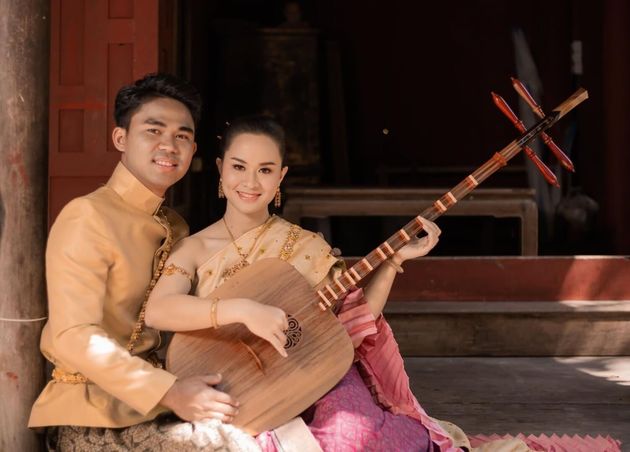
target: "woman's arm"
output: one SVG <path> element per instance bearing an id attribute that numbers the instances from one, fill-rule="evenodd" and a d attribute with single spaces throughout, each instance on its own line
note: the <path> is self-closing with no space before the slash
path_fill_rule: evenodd
<path id="1" fill-rule="evenodd" d="M 189 295 L 197 266 L 200 250 L 204 250 L 203 246 L 193 237 L 183 240 L 173 251 L 165 264 L 165 271 L 150 294 L 145 313 L 145 322 L 147 326 L 166 331 L 190 331 L 235 323 L 242 323 L 254 334 L 270 342 L 282 356 L 287 356 L 284 347 L 286 337 L 283 331 L 288 328 L 286 314 L 280 309 L 272 306 L 268 306 L 246 298 L 234 298 L 216 301 Z M 215 312 L 216 326 L 212 317 L 213 303 L 216 303 Z"/>
<path id="2" fill-rule="evenodd" d="M 387 300 L 397 272 L 403 262 L 409 259 L 424 256 L 430 252 L 433 247 L 437 244 L 441 232 L 436 224 L 428 220 L 422 218 L 422 222 L 427 235 L 419 239 L 415 239 L 411 241 L 396 253 L 387 261 L 380 265 L 372 279 L 365 289 L 365 297 L 369 307 L 375 319 L 379 317 Z"/>
<path id="3" fill-rule="evenodd" d="M 161 330 L 170 331 L 188 331 L 207 328 L 211 327 L 211 304 L 209 300 L 202 300 L 197 297 L 188 294 L 191 290 L 193 278 L 196 270 L 196 252 L 199 248 L 199 243 L 193 236 L 179 242 L 175 247 L 165 265 L 165 270 L 152 291 L 147 304 L 145 314 L 145 322 L 147 326 Z"/>

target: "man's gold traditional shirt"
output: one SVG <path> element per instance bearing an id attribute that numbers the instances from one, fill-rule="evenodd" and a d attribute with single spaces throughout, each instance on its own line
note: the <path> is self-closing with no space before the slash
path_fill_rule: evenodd
<path id="1" fill-rule="evenodd" d="M 164 244 L 168 228 L 164 216 L 170 224 L 174 242 L 188 233 L 185 222 L 173 211 L 161 206 L 163 199 L 151 192 L 120 163 L 106 185 L 87 195 L 73 200 L 62 210 L 51 229 L 46 250 L 46 272 L 48 296 L 49 318 L 43 330 L 40 344 L 43 355 L 55 366 L 55 378 L 47 384 L 32 408 L 29 426 L 71 425 L 105 427 L 124 427 L 152 419 L 165 410 L 158 403 L 176 380 L 174 375 L 154 367 L 142 358 L 159 346 L 160 337 L 157 331 L 146 328 L 134 348 L 134 357 L 127 350 L 126 346 L 135 324 L 161 248 Z"/>

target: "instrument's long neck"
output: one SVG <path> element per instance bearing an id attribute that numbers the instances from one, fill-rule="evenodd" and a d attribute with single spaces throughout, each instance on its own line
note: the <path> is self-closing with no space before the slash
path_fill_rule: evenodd
<path id="1" fill-rule="evenodd" d="M 507 164 L 507 162 L 520 152 L 524 146 L 545 130 L 552 126 L 562 115 L 557 108 L 552 114 L 544 118 L 528 130 L 520 137 L 509 144 L 454 187 L 393 235 L 345 272 L 331 284 L 325 286 L 318 291 L 320 309 L 325 310 L 331 307 L 348 291 L 413 238 L 422 231 L 423 227 L 421 217 L 433 221 L 462 199 L 495 172 Z"/>

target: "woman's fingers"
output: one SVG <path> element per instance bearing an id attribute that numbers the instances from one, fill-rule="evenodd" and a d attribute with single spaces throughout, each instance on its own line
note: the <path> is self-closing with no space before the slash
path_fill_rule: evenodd
<path id="1" fill-rule="evenodd" d="M 273 333 L 274 335 L 278 340 L 284 344 L 286 341 L 286 337 L 285 330 L 278 330 Z"/>
<path id="2" fill-rule="evenodd" d="M 420 217 L 422 224 L 423 229 L 427 232 L 427 235 L 431 230 L 439 236 L 441 234 L 441 230 L 440 229 L 434 222 L 427 219 L 423 217 Z"/>
<path id="3" fill-rule="evenodd" d="M 288 356 L 285 348 L 284 347 L 287 341 L 287 337 L 283 330 L 282 332 L 277 333 L 276 336 L 278 340 L 278 344 L 280 348 L 281 352 L 281 354 L 284 358 Z"/>
<path id="4" fill-rule="evenodd" d="M 426 234 L 421 237 L 415 237 L 396 253 L 401 263 L 407 260 L 427 255 L 436 245 L 438 243 L 441 232 L 440 228 L 436 224 L 431 221 L 421 218 L 424 230 Z"/>
<path id="5" fill-rule="evenodd" d="M 439 239 L 441 232 L 440 228 L 434 223 L 425 219 L 423 222 L 423 228 L 427 235 L 421 238 L 420 240 L 425 242 L 423 244 L 426 249 L 427 247 L 429 251 L 436 245 Z"/>
<path id="6" fill-rule="evenodd" d="M 272 338 L 269 341 L 273 347 L 277 350 L 280 355 L 286 358 L 288 356 L 286 351 L 284 348 L 284 346 L 286 342 L 286 336 L 282 333 L 280 334 L 274 334 Z"/>
<path id="7" fill-rule="evenodd" d="M 442 233 L 441 232 L 440 228 L 434 223 L 430 221 L 424 220 L 423 223 L 423 228 L 427 233 L 429 235 L 434 235 L 438 236 Z"/>

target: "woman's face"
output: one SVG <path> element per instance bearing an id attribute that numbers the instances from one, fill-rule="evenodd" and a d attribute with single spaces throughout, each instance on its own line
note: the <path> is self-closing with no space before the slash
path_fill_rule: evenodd
<path id="1" fill-rule="evenodd" d="M 223 159 L 217 158 L 217 164 L 222 180 L 223 190 L 228 202 L 234 207 L 243 213 L 252 214 L 264 209 L 266 211 L 276 192 L 288 168 L 281 166 L 281 159 L 279 147 L 270 137 L 260 134 L 242 133 L 234 138 L 230 146 L 226 151 Z"/>

